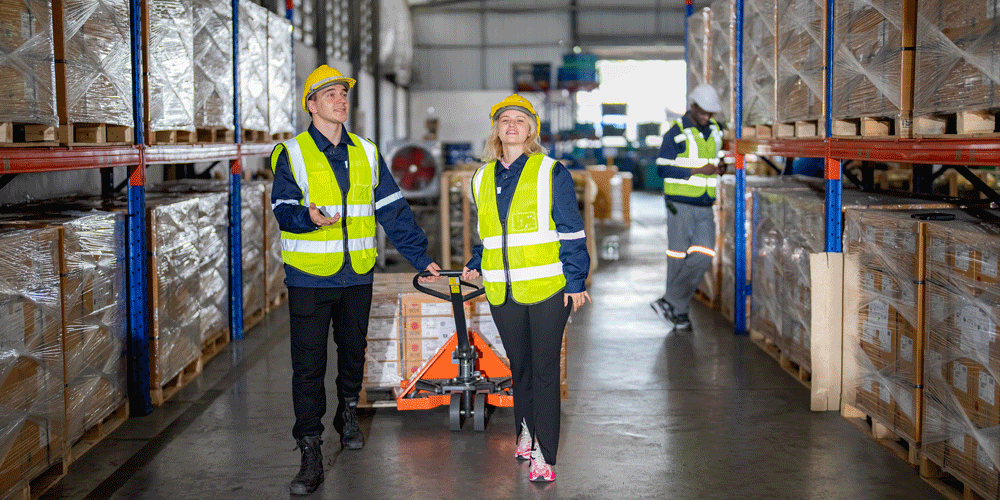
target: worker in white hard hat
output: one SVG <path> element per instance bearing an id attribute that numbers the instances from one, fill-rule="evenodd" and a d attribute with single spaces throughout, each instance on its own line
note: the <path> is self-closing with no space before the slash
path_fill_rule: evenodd
<path id="1" fill-rule="evenodd" d="M 473 175 L 472 192 L 479 213 L 477 229 L 483 243 L 473 248 L 472 257 L 463 270 L 463 280 L 475 279 L 481 274 L 495 324 L 510 363 L 513 386 L 515 426 L 515 459 L 530 461 L 529 481 L 553 482 L 560 431 L 560 354 L 565 326 L 570 314 L 591 299 L 585 285 L 590 263 L 583 223 L 578 207 L 573 178 L 565 167 L 547 155 L 539 142 L 540 119 L 529 101 L 514 93 L 490 109 L 491 132 L 488 137 L 483 160 L 485 164 Z"/>
<path id="2" fill-rule="evenodd" d="M 725 173 L 725 164 L 722 160 L 722 131 L 718 122 L 711 117 L 722 109 L 716 90 L 710 85 L 700 84 L 690 92 L 688 112 L 678 120 L 674 121 L 664 135 L 657 161 L 659 175 L 664 179 L 664 193 L 667 210 L 667 232 L 668 240 L 666 289 L 664 295 L 651 303 L 653 310 L 666 321 L 671 329 L 686 331 L 692 328 L 689 316 L 689 304 L 703 275 L 710 267 L 715 256 L 715 222 L 712 207 L 716 198 L 717 176 Z"/>
<path id="3" fill-rule="evenodd" d="M 348 132 L 345 125 L 350 115 L 349 93 L 356 81 L 323 64 L 310 74 L 303 89 L 302 106 L 313 119 L 308 130 L 276 146 L 270 156 L 274 178 L 271 199 L 273 211 L 281 230 L 281 245 L 287 284 L 292 368 L 292 397 L 296 420 L 292 432 L 301 452 L 301 469 L 289 485 L 292 494 L 305 495 L 314 492 L 323 480 L 322 436 L 326 401 L 327 344 L 331 329 L 337 348 L 337 386 L 338 406 L 333 423 L 344 449 L 357 450 L 365 446 L 356 411 L 361 391 L 376 257 L 376 224 L 380 224 L 397 250 L 418 270 L 428 270 L 436 277 L 440 268 L 427 253 L 428 241 L 373 142 Z"/>

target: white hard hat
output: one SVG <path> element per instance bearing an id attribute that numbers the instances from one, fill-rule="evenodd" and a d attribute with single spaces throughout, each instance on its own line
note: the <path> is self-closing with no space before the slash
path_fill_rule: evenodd
<path id="1" fill-rule="evenodd" d="M 722 109 L 721 104 L 717 92 L 711 85 L 705 84 L 700 84 L 689 94 L 689 101 L 697 104 L 703 110 L 710 113 L 719 113 Z"/>

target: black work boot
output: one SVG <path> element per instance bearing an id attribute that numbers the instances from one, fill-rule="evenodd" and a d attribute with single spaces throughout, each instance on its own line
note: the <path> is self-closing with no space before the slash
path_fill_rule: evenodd
<path id="1" fill-rule="evenodd" d="M 290 492 L 295 495 L 308 495 L 314 492 L 323 481 L 323 463 L 321 447 L 322 443 L 320 436 L 309 436 L 296 440 L 301 453 L 301 464 L 299 472 L 289 484 Z"/>
<path id="2" fill-rule="evenodd" d="M 345 397 L 339 404 L 334 420 L 334 427 L 341 436 L 341 444 L 344 449 L 353 450 L 361 450 L 364 446 L 364 437 L 360 429 L 356 411 L 359 397 Z"/>

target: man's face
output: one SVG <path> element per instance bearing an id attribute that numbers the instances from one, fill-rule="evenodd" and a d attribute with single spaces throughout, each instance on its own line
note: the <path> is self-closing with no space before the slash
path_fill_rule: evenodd
<path id="1" fill-rule="evenodd" d="M 346 86 L 341 84 L 333 84 L 315 93 L 307 102 L 313 121 L 320 121 L 335 124 L 344 124 L 348 119 L 350 108 L 350 103 L 348 97 L 348 91 Z"/>
<path id="2" fill-rule="evenodd" d="M 692 103 L 690 109 L 690 114 L 692 118 L 696 125 L 703 127 L 707 125 L 714 114 L 706 111 L 705 111 L 695 103 Z"/>

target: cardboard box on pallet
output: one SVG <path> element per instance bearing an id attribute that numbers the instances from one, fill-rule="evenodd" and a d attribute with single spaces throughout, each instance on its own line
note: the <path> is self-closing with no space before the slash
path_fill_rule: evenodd
<path id="1" fill-rule="evenodd" d="M 777 64 L 776 91 L 778 96 L 776 110 L 776 122 L 781 123 L 801 121 L 818 122 L 812 127 L 811 134 L 806 131 L 783 133 L 779 130 L 778 135 L 822 136 L 824 128 L 822 121 L 825 90 L 823 77 L 824 73 L 826 40 L 825 35 L 825 0 L 777 0 Z"/>
<path id="2" fill-rule="evenodd" d="M 745 16 L 744 31 L 744 56 L 743 66 L 745 73 L 743 79 L 743 115 L 744 125 L 773 125 L 775 117 L 776 95 L 775 81 L 777 60 L 776 47 L 776 27 L 777 9 L 775 0 L 749 0 L 744 3 Z"/>
<path id="3" fill-rule="evenodd" d="M 217 128 L 232 131 L 233 127 L 234 103 L 232 35 L 232 6 L 211 0 L 193 0 L 194 56 L 194 126 L 200 128 Z M 226 142 L 233 142 L 231 132 Z M 204 138 L 199 137 L 199 143 Z"/>
<path id="4" fill-rule="evenodd" d="M 0 407 L 10 411 L 0 423 L 0 497 L 24 490 L 32 480 L 51 466 L 64 461 L 65 443 L 65 408 L 63 350 L 61 330 L 62 317 L 59 293 L 59 228 L 0 229 L 0 281 L 8 284 L 0 294 L 0 375 Z"/>
<path id="5" fill-rule="evenodd" d="M 194 31 L 193 3 L 168 0 L 151 0 L 142 4 L 147 28 L 144 32 L 145 55 L 144 59 L 146 103 L 145 118 L 150 132 L 149 143 L 190 143 L 194 138 L 194 49 L 193 45 Z M 188 132 L 182 137 L 169 132 L 176 131 Z"/>
<path id="6" fill-rule="evenodd" d="M 269 92 L 267 38 L 268 9 L 250 2 L 239 2 L 239 71 L 240 111 L 241 125 L 245 132 L 262 132 L 270 142 L 268 99 Z"/>
<path id="7" fill-rule="evenodd" d="M 271 207 L 271 182 L 264 181 L 263 206 L 264 214 L 263 218 L 264 260 L 266 299 L 269 310 L 280 302 L 282 295 L 287 294 L 287 288 L 284 283 L 285 275 L 281 251 L 281 231 Z M 379 288 L 375 288 L 376 293 Z"/>
<path id="8" fill-rule="evenodd" d="M 0 59 L 5 61 L 0 67 L 0 122 L 29 123 L 53 126 L 58 125 L 56 106 L 52 10 L 52 0 L 26 0 L 15 2 L 4 2 L 0 8 Z M 13 130 L 8 130 L 4 125 L 0 125 L 0 142 L 10 142 L 14 141 Z"/>

